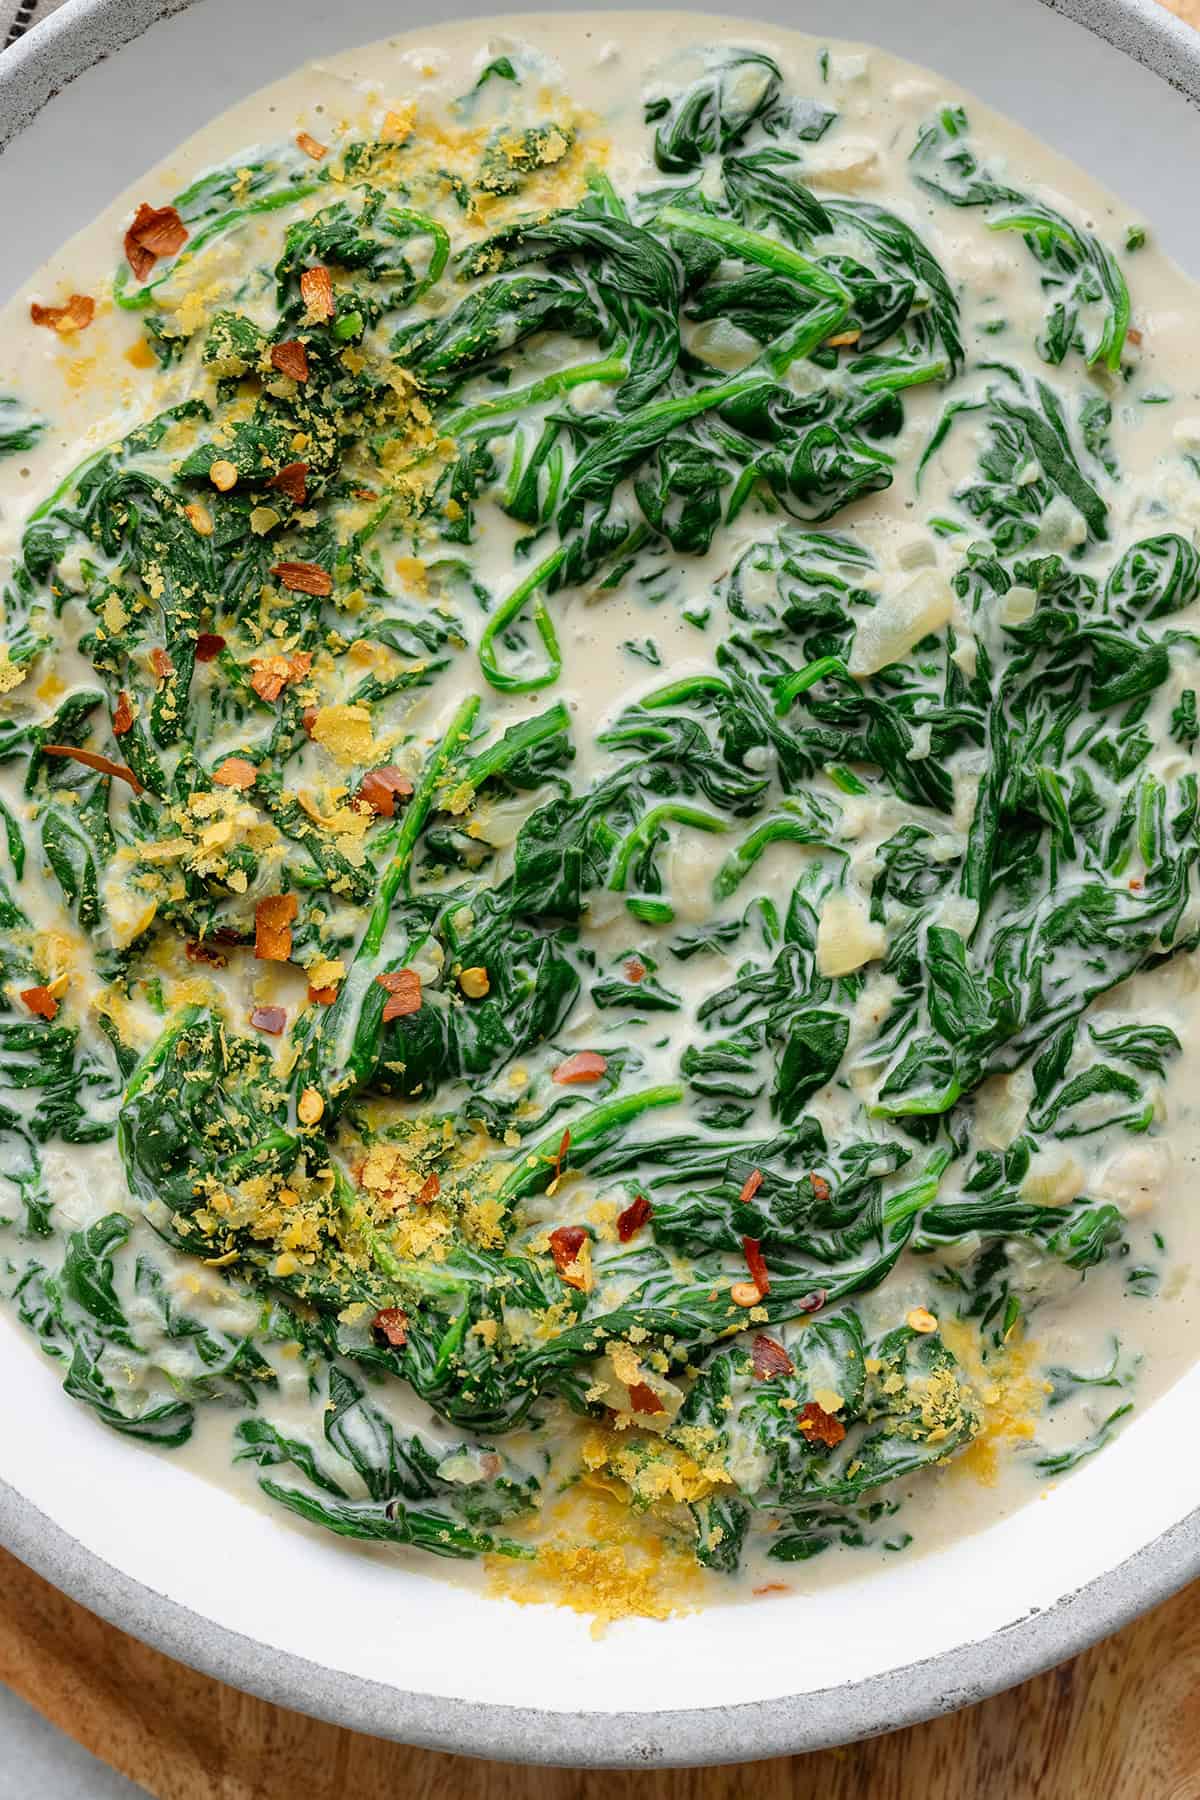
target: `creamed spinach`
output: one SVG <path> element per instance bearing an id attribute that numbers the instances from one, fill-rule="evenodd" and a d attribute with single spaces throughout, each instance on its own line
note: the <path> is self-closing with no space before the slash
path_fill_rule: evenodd
<path id="1" fill-rule="evenodd" d="M 748 1553 L 795 1563 L 833 1544 L 905 1545 L 904 1496 L 994 1442 L 1042 1480 L 1097 1450 L 1127 1410 L 1136 1355 L 1091 1372 L 1038 1359 L 1039 1313 L 1105 1272 L 1135 1312 L 1158 1287 L 1166 1242 L 1139 1227 L 1120 1180 L 1158 1142 L 1179 1036 L 1152 997 L 1198 940 L 1197 548 L 1168 508 L 1130 531 L 1120 418 L 1148 392 L 1127 280 L 1142 234 L 1117 249 L 994 160 L 959 105 L 930 106 L 894 182 L 871 185 L 824 56 L 798 86 L 764 49 L 694 54 L 688 82 L 648 78 L 622 148 L 524 52 L 492 57 L 437 120 L 414 104 L 240 157 L 138 207 L 105 306 L 139 325 L 136 416 L 34 500 L 5 591 L 0 757 L 7 778 L 0 910 L 4 1288 L 72 1396 L 112 1430 L 171 1450 L 208 1414 L 275 1505 L 340 1535 L 454 1556 L 534 1557 L 564 1497 L 603 1490 L 689 1558 L 729 1575 Z M 1099 1388 L 1094 1428 L 1067 1449 L 1038 1437 L 1058 1401 Z M 0 453 L 28 455 L 48 423 L 16 394 L 0 407 Z M 938 257 L 939 232 L 963 226 L 981 247 L 974 281 Z M 67 1199 L 74 1164 L 97 1170 L 90 1211 Z"/>

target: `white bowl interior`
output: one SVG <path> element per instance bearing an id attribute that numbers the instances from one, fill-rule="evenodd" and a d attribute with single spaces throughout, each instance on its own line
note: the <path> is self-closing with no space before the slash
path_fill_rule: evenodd
<path id="1" fill-rule="evenodd" d="M 430 1576 L 392 1569 L 289 1529 L 146 1451 L 109 1435 L 61 1394 L 56 1374 L 7 1322 L 0 1330 L 0 1376 L 9 1428 L 0 1435 L 0 1476 L 98 1557 L 217 1624 L 331 1668 L 415 1692 L 572 1713 L 731 1706 L 850 1683 L 981 1639 L 1112 1569 L 1200 1504 L 1200 1465 L 1191 1429 L 1200 1397 L 1199 1367 L 1072 1480 L 986 1532 L 921 1559 L 863 1566 L 862 1578 L 823 1591 L 657 1623 L 629 1622 L 593 1641 L 585 1620 L 564 1611 L 499 1604 Z M 482 4 L 395 7 L 394 0 L 288 0 L 287 5 L 201 0 L 82 75 L 13 144 L 0 165 L 3 216 L 9 221 L 3 281 L 21 281 L 107 200 L 218 111 L 305 58 L 419 24 L 422 16 L 472 16 Z M 1033 129 L 1121 194 L 1183 265 L 1200 276 L 1194 200 L 1200 119 L 1184 98 L 1115 50 L 1034 0 L 860 1 L 851 18 L 836 0 L 749 0 L 755 17 L 820 34 L 853 33 L 944 72 Z"/>
<path id="2" fill-rule="evenodd" d="M 1163 1444 L 1189 1444 L 1200 1380 L 1190 1375 L 1072 1479 L 983 1533 L 914 1559 L 866 1563 L 856 1580 L 758 1604 L 721 1607 L 661 1623 L 630 1619 L 593 1639 L 586 1619 L 565 1610 L 500 1603 L 431 1575 L 391 1569 L 334 1542 L 308 1537 L 198 1479 L 180 1466 L 113 1436 L 63 1397 L 51 1371 L 8 1329 L 0 1332 L 0 1364 L 16 1402 L 0 1474 L 103 1560 L 220 1625 L 318 1664 L 400 1688 L 483 1703 L 575 1713 L 597 1710 L 637 1713 L 738 1705 L 855 1682 L 983 1639 L 1105 1573 L 1181 1518 L 1200 1500 L 1200 1458 L 1163 1456 Z"/>

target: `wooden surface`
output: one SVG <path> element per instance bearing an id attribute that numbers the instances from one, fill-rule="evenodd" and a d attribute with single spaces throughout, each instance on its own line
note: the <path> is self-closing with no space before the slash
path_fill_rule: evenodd
<path id="1" fill-rule="evenodd" d="M 0 1551 L 0 1679 L 90 1750 L 161 1800 L 469 1800 L 731 1800 L 751 1793 L 755 1800 L 1133 1800 L 1200 1800 L 1200 1583 L 1072 1662 L 965 1712 L 843 1750 L 717 1770 L 586 1774 L 478 1762 L 410 1749 L 322 1724 L 244 1695 L 173 1663 L 73 1604 L 14 1559 Z M 1200 27 L 1200 0 L 1173 0 L 1172 10 Z"/>

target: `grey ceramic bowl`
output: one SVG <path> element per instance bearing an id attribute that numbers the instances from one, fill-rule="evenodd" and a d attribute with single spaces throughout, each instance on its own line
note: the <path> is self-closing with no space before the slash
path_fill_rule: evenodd
<path id="1" fill-rule="evenodd" d="M 1200 1571 L 1200 1520 L 1193 1474 L 1164 1502 L 1161 1464 L 1153 1488 L 1142 1480 L 1132 1432 L 1102 1460 L 1132 1501 L 1118 1508 L 1097 1462 L 1070 1489 L 1091 1548 L 1086 1580 L 1050 1567 L 1034 1597 L 1017 1568 L 980 1568 L 980 1579 L 1014 1592 L 1000 1623 L 941 1654 L 857 1678 L 780 1694 L 781 1607 L 763 1611 L 761 1686 L 752 1665 L 743 1703 L 633 1710 L 606 1705 L 604 1681 L 582 1685 L 576 1707 L 539 1707 L 538 1642 L 561 1643 L 561 1616 L 543 1613 L 515 1628 L 505 1701 L 443 1684 L 440 1692 L 414 1691 L 414 1678 L 370 1676 L 280 1625 L 268 1606 L 270 1538 L 259 1536 L 260 1565 L 244 1553 L 233 1607 L 228 1570 L 239 1548 L 226 1542 L 199 1578 L 188 1556 L 151 1558 L 148 1489 L 178 1499 L 191 1476 L 159 1475 L 164 1465 L 81 1424 L 29 1348 L 0 1324 L 0 1378 L 12 1418 L 0 1457 L 0 1542 L 55 1584 L 110 1621 L 193 1667 L 279 1703 L 356 1728 L 443 1750 L 580 1766 L 638 1766 L 733 1761 L 806 1750 L 881 1732 L 979 1699 L 1068 1657 L 1168 1595 Z M 11 277 L 22 279 L 107 200 L 216 112 L 307 57 L 431 20 L 489 11 L 484 1 L 432 5 L 424 0 L 160 0 L 71 0 L 0 60 L 0 179 Z M 1035 129 L 1138 204 L 1176 255 L 1200 274 L 1192 237 L 1194 173 L 1200 141 L 1200 39 L 1148 0 L 930 0 L 858 0 L 744 0 L 747 17 L 872 41 L 937 68 Z M 1186 1412 L 1200 1384 L 1196 1371 L 1159 1405 L 1174 1408 L 1169 1442 L 1191 1444 Z M 418 1624 L 452 1602 L 434 1582 L 406 1590 Z M 862 1583 L 846 1591 L 846 1634 L 871 1631 Z M 651 1655 L 670 1660 L 676 1640 L 664 1635 Z M 257 1515 L 242 1513 L 245 1533 L 267 1530 Z M 1028 1511 L 1027 1542 L 1039 1531 Z"/>

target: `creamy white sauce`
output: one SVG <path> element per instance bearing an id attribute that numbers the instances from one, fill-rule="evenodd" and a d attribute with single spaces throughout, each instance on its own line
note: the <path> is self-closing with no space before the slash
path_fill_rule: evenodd
<path id="1" fill-rule="evenodd" d="M 1045 301 L 1019 235 L 988 233 L 979 211 L 956 210 L 920 193 L 906 169 L 917 127 L 940 104 L 963 99 L 947 81 L 882 53 L 695 14 L 529 15 L 402 36 L 306 67 L 230 111 L 131 188 L 20 291 L 0 319 L 0 392 L 16 393 L 51 425 L 35 449 L 0 466 L 0 549 L 14 557 L 28 510 L 81 460 L 189 391 L 190 365 L 153 375 L 137 365 L 140 321 L 104 300 L 126 221 L 137 202 L 164 203 L 203 170 L 248 146 L 282 141 L 302 129 L 331 144 L 371 129 L 388 109 L 416 102 L 420 120 L 438 120 L 496 55 L 533 53 L 546 91 L 571 97 L 619 189 L 635 190 L 656 178 L 641 117 L 642 96 L 688 79 L 686 44 L 753 46 L 771 52 L 798 93 L 818 92 L 840 115 L 837 131 L 812 148 L 805 174 L 818 194 L 849 193 L 893 206 L 919 229 L 960 293 L 968 360 L 995 355 L 1042 374 L 1033 346 Z M 1200 1154 L 1200 964 L 1187 956 L 1105 998 L 1102 1009 L 1170 1024 L 1182 1040 L 1153 1133 L 1106 1150 L 1098 1167 L 1088 1138 L 1074 1150 L 1090 1190 L 1112 1199 L 1129 1219 L 1134 1258 L 1159 1259 L 1152 1233 L 1164 1237 L 1166 1278 L 1154 1298 L 1130 1298 L 1122 1264 L 1109 1263 L 1080 1280 L 1056 1263 L 1028 1270 L 1031 1287 L 1044 1276 L 1048 1294 L 1034 1315 L 1035 1371 L 1047 1365 L 1102 1369 L 1119 1337 L 1123 1364 L 1140 1357 L 1135 1401 L 1142 1412 L 1195 1358 L 1200 1235 L 1192 1195 Z M 1200 395 L 1193 348 L 1200 295 L 1151 241 L 1125 260 L 1140 341 L 1138 380 L 1128 388 L 1073 361 L 1067 376 L 1112 398 L 1114 443 L 1123 473 L 1112 508 L 1112 557 L 1148 531 L 1171 528 L 1191 537 L 1200 523 L 1200 484 L 1182 454 L 1200 446 Z M 639 692 L 711 664 L 711 643 L 686 615 L 701 609 L 713 581 L 764 528 L 749 513 L 701 559 L 677 558 L 677 591 L 655 606 L 629 587 L 567 591 L 553 600 L 577 752 L 576 787 L 604 766 L 594 735 Z M 918 496 L 911 475 L 943 400 L 932 386 L 908 393 L 894 485 L 837 516 L 878 558 L 880 588 L 893 592 L 932 569 L 948 575 L 960 553 L 926 527 L 974 463 L 979 433 L 968 419 L 930 461 Z M 1064 1405 L 1032 1420 L 1036 1439 L 1001 1441 L 994 1484 L 982 1484 L 954 1463 L 916 1482 L 900 1523 L 915 1536 L 910 1555 L 1031 1500 L 1044 1488 L 1028 1453 L 1076 1443 L 1113 1408 L 1111 1391 L 1083 1389 Z M 974 136 L 1004 178 L 1086 223 L 1119 250 L 1131 220 L 1122 204 L 1027 134 L 966 96 Z M 60 1223 L 74 1227 L 123 1204 L 125 1189 L 114 1147 L 49 1151 L 45 1164 Z M 699 1002 L 741 958 L 737 946 L 728 958 L 705 955 L 670 970 L 684 1011 L 636 1032 L 649 1080 L 672 1076 Z M 670 858 L 670 889 L 680 923 L 708 915 L 710 879 L 729 848 L 727 839 L 677 831 Z M 911 815 L 899 801 L 868 807 L 842 800 L 853 895 L 870 889 L 875 847 Z M 253 1468 L 230 1469 L 228 1413 L 200 1407 L 197 1434 L 182 1455 L 198 1473 L 256 1499 Z M 281 226 L 269 218 L 227 238 L 205 261 L 206 277 L 272 261 Z M 476 669 L 470 659 L 422 694 L 404 715 L 407 729 L 434 740 Z M 930 1299 L 924 1264 L 909 1257 L 861 1310 L 887 1324 Z M 59 303 L 73 290 L 99 297 L 95 323 L 69 340 L 30 324 L 29 301 Z M 510 586 L 515 526 L 492 511 L 472 555 L 494 592 Z M 239 1307 L 218 1275 L 179 1261 L 178 1285 L 215 1325 Z M 989 1089 L 988 1126 L 1001 1146 L 1019 1131 L 1026 1095 L 1021 1072 Z M 319 1427 L 298 1373 L 277 1357 L 282 1383 L 271 1417 L 297 1435 Z M 754 889 L 786 905 L 804 849 L 776 844 L 755 868 Z M 834 1551 L 810 1565 L 751 1567 L 747 1585 L 772 1579 L 800 1589 L 843 1573 L 849 1559 Z M 616 957 L 634 941 L 628 914 L 615 896 L 608 920 L 599 902 L 590 916 L 596 949 Z M 266 996 L 252 961 L 220 978 L 239 1009 Z M 489 698 L 493 731 L 542 708 L 545 695 Z M 55 923 L 55 898 L 37 879 L 36 856 L 20 897 L 46 927 Z M 704 354 L 736 369 L 752 350 L 705 327 Z M 562 1040 L 590 1044 L 607 1021 L 581 1001 Z M 809 1108 L 834 1132 L 845 1117 L 845 1099 L 828 1089 Z M 877 975 L 860 1001 L 862 1035 L 890 998 Z M 427 1409 L 392 1392 L 387 1404 L 398 1421 L 429 1428 Z M 959 813 L 947 825 L 949 854 L 961 843 L 974 799 L 967 783 Z M 621 646 L 653 636 L 662 666 L 634 662 Z M 85 659 L 59 657 L 55 670 L 64 685 L 91 673 Z M 1149 767 L 1164 767 L 1180 754 L 1160 731 Z M 300 977 L 278 976 L 273 992 L 286 1003 L 300 992 Z M 604 393 L 578 389 L 569 403 L 581 410 L 606 401 Z M 8 768 L 0 785 L 15 810 L 25 805 Z M 1200 607 L 1172 621 L 1182 630 L 1200 628 Z M 1010 325 L 1000 340 L 982 328 L 1001 315 Z M 829 49 L 828 83 L 819 86 L 818 51 Z M 1147 389 L 1167 395 L 1161 404 L 1141 403 Z M 591 1191 L 579 1186 L 582 1217 Z"/>

